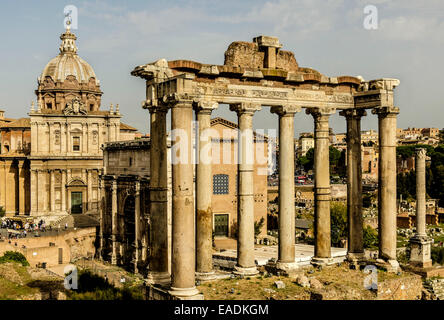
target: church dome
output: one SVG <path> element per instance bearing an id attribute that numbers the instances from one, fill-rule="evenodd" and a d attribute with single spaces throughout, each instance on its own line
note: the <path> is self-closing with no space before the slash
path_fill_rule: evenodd
<path id="1" fill-rule="evenodd" d="M 74 76 L 79 83 L 88 83 L 92 77 L 95 79 L 96 85 L 99 85 L 99 82 L 92 67 L 84 60 L 77 55 L 77 49 L 75 41 L 78 38 L 68 29 L 59 37 L 62 41 L 59 50 L 60 50 L 60 54 L 49 62 L 44 69 L 39 80 L 44 81 L 48 76 L 55 82 L 64 82 L 68 76 Z"/>

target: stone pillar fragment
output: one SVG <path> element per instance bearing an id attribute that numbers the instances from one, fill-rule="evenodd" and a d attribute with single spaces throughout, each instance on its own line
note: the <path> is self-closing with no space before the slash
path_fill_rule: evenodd
<path id="1" fill-rule="evenodd" d="M 111 210 L 112 218 L 112 249 L 111 264 L 116 265 L 117 265 L 117 253 L 118 248 L 117 237 L 118 233 L 117 200 L 117 181 L 114 177 L 114 179 L 112 182 L 112 206 Z"/>
<path id="2" fill-rule="evenodd" d="M 335 112 L 334 108 L 314 108 L 306 109 L 306 113 L 312 115 L 314 119 L 314 133 L 315 137 L 314 160 L 315 182 L 314 190 L 315 190 L 315 254 L 312 260 L 312 264 L 319 265 L 332 264 L 331 251 L 330 203 L 331 197 L 330 179 L 329 156 L 329 117 Z"/>
<path id="3" fill-rule="evenodd" d="M 166 285 L 170 283 L 171 279 L 168 269 L 169 258 L 168 255 L 168 216 L 167 212 L 168 208 L 167 194 L 168 190 L 168 170 L 167 147 L 167 131 L 166 120 L 168 109 L 166 105 L 162 106 L 152 106 L 148 108 L 150 113 L 150 222 L 150 230 L 149 234 L 150 238 L 149 242 L 151 247 L 150 254 L 148 276 L 148 283 Z"/>
<path id="4" fill-rule="evenodd" d="M 290 271 L 298 268 L 295 260 L 295 209 L 294 160 L 294 115 L 302 109 L 296 106 L 281 106 L 279 107 L 272 107 L 271 112 L 278 114 L 279 118 L 279 241 L 278 260 L 276 266 L 278 270 Z"/>
<path id="5" fill-rule="evenodd" d="M 67 177 L 67 173 L 65 169 L 61 170 L 61 186 L 60 190 L 61 194 L 61 209 L 62 213 L 66 213 L 66 191 Z"/>
<path id="6" fill-rule="evenodd" d="M 174 99 L 171 103 L 172 110 L 171 123 L 172 155 L 172 238 L 171 288 L 170 294 L 180 299 L 194 299 L 199 295 L 199 291 L 195 288 L 195 223 L 193 177 L 193 163 L 192 126 L 193 116 L 192 101 L 188 100 L 178 100 Z"/>
<path id="7" fill-rule="evenodd" d="M 212 197 L 212 190 L 210 186 L 212 185 L 212 143 L 210 134 L 211 124 L 211 112 L 217 108 L 218 104 L 210 101 L 198 102 L 195 107 L 198 123 L 198 159 L 196 177 L 196 257 L 196 277 L 200 280 L 208 280 L 214 277 L 212 257 L 213 252 L 212 245 L 213 217 L 211 205 Z"/>
<path id="8" fill-rule="evenodd" d="M 140 181 L 136 181 L 135 184 L 135 247 L 134 268 L 134 272 L 138 274 L 138 267 L 140 252 Z"/>
<path id="9" fill-rule="evenodd" d="M 426 157 L 426 149 L 420 148 L 416 150 L 416 198 L 417 196 L 416 205 L 416 235 L 410 239 L 410 263 L 417 266 L 424 268 L 432 266 L 431 251 L 432 240 L 426 235 Z"/>
<path id="10" fill-rule="evenodd" d="M 258 273 L 255 262 L 254 249 L 254 183 L 253 179 L 254 173 L 254 152 L 253 129 L 253 114 L 261 109 L 261 105 L 254 103 L 239 103 L 230 105 L 230 110 L 236 112 L 238 116 L 238 177 L 238 234 L 237 257 L 236 274 L 247 275 L 254 275 Z"/>
<path id="11" fill-rule="evenodd" d="M 353 262 L 358 262 L 364 258 L 363 235 L 362 191 L 362 166 L 361 143 L 361 117 L 366 115 L 365 109 L 348 109 L 340 112 L 340 115 L 346 117 L 347 129 L 347 203 L 348 225 L 348 259 Z"/>
<path id="12" fill-rule="evenodd" d="M 399 265 L 396 260 L 396 249 L 397 243 L 396 220 L 397 213 L 396 198 L 396 147 L 397 143 L 396 138 L 397 119 L 396 118 L 400 108 L 394 107 L 380 107 L 372 110 L 373 113 L 378 115 L 379 133 L 379 162 L 378 185 L 378 223 L 379 245 L 379 258 L 388 262 L 392 265 L 392 269 L 397 269 Z"/>

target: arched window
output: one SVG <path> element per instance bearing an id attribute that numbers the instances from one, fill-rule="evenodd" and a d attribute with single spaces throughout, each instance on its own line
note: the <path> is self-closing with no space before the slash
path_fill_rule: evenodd
<path id="1" fill-rule="evenodd" d="M 229 194 L 229 176 L 225 174 L 215 174 L 217 175 L 213 175 L 213 194 Z"/>

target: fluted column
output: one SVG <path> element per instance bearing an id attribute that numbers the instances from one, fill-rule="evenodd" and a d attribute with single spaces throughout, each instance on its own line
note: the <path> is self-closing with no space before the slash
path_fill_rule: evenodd
<path id="1" fill-rule="evenodd" d="M 397 146 L 396 135 L 397 121 L 396 117 L 399 112 L 399 108 L 395 107 L 380 107 L 372 110 L 373 113 L 378 115 L 379 133 L 379 163 L 378 186 L 378 208 L 379 258 L 386 260 L 391 260 L 396 261 L 397 234 L 396 229 L 396 218 L 397 214 L 396 199 L 396 144 Z"/>
<path id="2" fill-rule="evenodd" d="M 151 220 L 150 229 L 150 254 L 148 276 L 148 281 L 152 283 L 165 285 L 170 283 L 171 279 L 168 269 L 169 258 L 168 253 L 168 202 L 167 198 L 168 186 L 167 132 L 166 120 L 168 109 L 166 106 L 155 106 L 149 107 L 150 117 L 150 216 Z"/>
<path id="3" fill-rule="evenodd" d="M 230 110 L 236 112 L 238 116 L 238 177 L 238 235 L 237 258 L 237 264 L 235 268 L 235 273 L 245 275 L 253 275 L 258 273 L 255 262 L 254 249 L 254 152 L 253 129 L 253 118 L 254 112 L 261 110 L 260 104 L 250 103 L 230 104 Z"/>
<path id="4" fill-rule="evenodd" d="M 348 109 L 340 112 L 340 115 L 346 117 L 347 129 L 347 202 L 348 224 L 348 260 L 354 261 L 362 260 L 364 258 L 363 235 L 362 191 L 362 165 L 361 142 L 361 117 L 366 115 L 365 109 Z"/>
<path id="5" fill-rule="evenodd" d="M 99 236 L 99 259 L 103 261 L 104 248 L 105 244 L 104 233 L 105 224 L 104 221 L 106 206 L 105 202 L 106 196 L 105 181 L 103 177 L 99 175 L 99 200 L 100 198 L 99 207 L 99 221 L 100 225 Z"/>
<path id="6" fill-rule="evenodd" d="M 288 271 L 297 269 L 297 264 L 295 261 L 295 212 L 294 160 L 294 115 L 302 109 L 292 105 L 285 105 L 287 106 L 272 107 L 270 112 L 275 113 L 279 116 L 279 220 L 279 242 L 278 259 L 276 267 L 281 270 Z"/>
<path id="7" fill-rule="evenodd" d="M 31 211 L 30 215 L 33 216 L 37 215 L 38 207 L 37 203 L 38 195 L 38 174 L 37 170 L 33 169 L 30 170 L 31 176 L 30 186 L 31 190 Z M 3 183 L 3 181 L 0 182 Z"/>
<path id="8" fill-rule="evenodd" d="M 92 206 L 92 187 L 93 183 L 92 178 L 92 171 L 93 170 L 89 169 L 87 171 L 87 210 L 89 211 L 93 209 Z"/>
<path id="9" fill-rule="evenodd" d="M 111 263 L 114 265 L 118 264 L 117 263 L 117 253 L 118 247 L 117 238 L 118 230 L 117 209 L 117 181 L 115 177 L 112 182 L 112 206 L 111 210 L 112 218 L 112 250 Z"/>
<path id="10" fill-rule="evenodd" d="M 314 134 L 315 138 L 314 157 L 315 183 L 314 189 L 315 193 L 315 254 L 312 260 L 312 264 L 316 264 L 320 265 L 332 263 L 331 254 L 331 247 L 330 204 L 331 196 L 330 179 L 329 156 L 329 117 L 336 111 L 332 108 L 311 108 L 306 110 L 306 113 L 312 115 L 314 119 Z"/>
<path id="11" fill-rule="evenodd" d="M 212 145 L 210 133 L 211 125 L 211 114 L 213 110 L 217 108 L 218 104 L 213 102 L 206 101 L 197 103 L 195 107 L 198 124 L 198 154 L 199 156 L 197 165 L 196 188 L 196 277 L 201 280 L 212 278 L 214 275 L 212 257 L 213 252 L 212 245 L 213 217 L 211 204 L 212 198 L 212 189 L 208 186 L 212 186 Z"/>
<path id="12" fill-rule="evenodd" d="M 138 267 L 140 252 L 140 220 L 141 213 L 140 210 L 140 181 L 137 180 L 135 183 L 135 251 L 134 268 L 134 272 L 138 274 Z"/>

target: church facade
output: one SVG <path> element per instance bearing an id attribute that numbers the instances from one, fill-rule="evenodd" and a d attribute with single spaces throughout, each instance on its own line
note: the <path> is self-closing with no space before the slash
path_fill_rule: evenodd
<path id="1" fill-rule="evenodd" d="M 92 67 L 77 55 L 76 36 L 68 29 L 61 36 L 60 54 L 47 64 L 38 80 L 38 86 L 36 91 L 37 105 L 32 104 L 29 117 L 16 120 L 7 119 L 0 122 L 1 145 L 0 164 L 0 205 L 5 209 L 7 216 L 20 215 L 43 218 L 47 221 L 53 221 L 70 214 L 97 213 L 99 197 L 99 175 L 103 167 L 103 151 L 101 147 L 104 143 L 126 139 L 134 139 L 137 130 L 120 122 L 121 116 L 118 105 L 107 110 L 100 110 L 102 92 L 97 78 Z"/>

